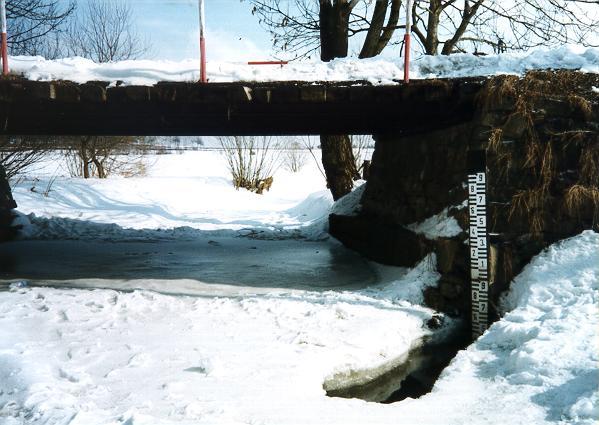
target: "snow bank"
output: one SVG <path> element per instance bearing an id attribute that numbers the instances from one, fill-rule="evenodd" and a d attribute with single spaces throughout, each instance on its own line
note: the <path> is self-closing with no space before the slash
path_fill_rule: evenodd
<path id="1" fill-rule="evenodd" d="M 431 394 L 408 405 L 419 410 L 425 406 L 434 407 L 446 423 L 520 423 L 524 424 L 559 423 L 595 424 L 599 416 L 599 355 L 597 349 L 599 342 L 599 234 L 587 231 L 578 236 L 554 245 L 534 259 L 515 280 L 503 303 L 503 308 L 510 311 L 474 344 L 458 355 L 444 372 Z"/>
<path id="2" fill-rule="evenodd" d="M 60 164 L 61 158 L 52 158 L 47 166 L 41 166 L 37 176 L 19 181 L 12 189 L 21 213 L 28 215 L 31 225 L 25 227 L 24 237 L 42 239 L 79 239 L 117 241 L 168 240 L 187 240 L 204 237 L 249 235 L 265 239 L 294 238 L 322 239 L 326 236 L 327 218 L 333 201 L 316 164 L 310 161 L 300 173 L 292 173 L 280 168 L 276 171 L 272 188 L 263 195 L 233 188 L 224 157 L 218 150 L 188 151 L 181 155 L 156 155 L 148 161 L 152 164 L 146 177 L 132 178 L 112 177 L 106 180 L 73 178 L 63 175 L 56 175 L 56 164 Z M 47 186 L 52 189 L 45 195 Z"/>
<path id="3" fill-rule="evenodd" d="M 106 290 L 88 291 L 14 287 L 11 292 L 0 292 L 0 416 L 6 424 L 172 424 L 230 424 L 267 423 L 288 424 L 347 423 L 352 411 L 358 412 L 364 403 L 357 400 L 334 400 L 326 397 L 321 384 L 331 374 L 367 366 L 375 367 L 403 354 L 413 340 L 429 333 L 422 323 L 431 316 L 430 310 L 415 306 L 397 305 L 387 300 L 349 293 L 312 294 L 299 291 L 284 295 L 247 296 L 243 298 L 173 297 L 145 291 L 122 293 Z M 341 416 L 335 406 L 341 407 L 344 412 Z M 360 413 L 360 423 L 368 417 Z"/>
<path id="4" fill-rule="evenodd" d="M 366 188 L 366 182 L 361 180 L 356 182 L 353 190 L 349 193 L 339 199 L 332 205 L 331 209 L 331 213 L 339 215 L 352 216 L 359 214 L 361 207 L 361 200 L 363 195 Z"/>
<path id="5" fill-rule="evenodd" d="M 413 78 L 458 77 L 506 74 L 520 74 L 533 69 L 578 69 L 584 72 L 599 72 L 599 48 L 583 49 L 575 45 L 552 49 L 537 49 L 529 52 L 482 56 L 467 54 L 457 54 L 449 56 L 422 56 L 412 63 L 411 74 Z M 80 57 L 46 61 L 43 57 L 16 56 L 10 58 L 12 72 L 20 73 L 32 80 L 68 80 L 81 83 L 92 80 L 121 81 L 125 84 L 152 85 L 159 81 L 199 81 L 198 60 L 192 59 L 179 62 L 152 60 L 125 61 L 103 64 L 98 64 Z M 390 84 L 403 79 L 402 60 L 392 61 L 374 58 L 364 60 L 340 59 L 325 63 L 318 61 L 293 62 L 283 67 L 275 66 L 250 66 L 245 63 L 209 62 L 207 72 L 211 82 L 251 81 L 329 81 L 364 80 L 374 84 Z"/>

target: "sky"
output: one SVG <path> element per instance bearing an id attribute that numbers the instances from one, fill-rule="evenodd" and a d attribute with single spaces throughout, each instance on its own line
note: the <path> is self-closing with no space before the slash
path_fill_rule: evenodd
<path id="1" fill-rule="evenodd" d="M 131 6 L 139 32 L 146 38 L 151 48 L 144 57 L 150 59 L 181 60 L 199 58 L 199 0 L 76 0 L 81 7 L 88 1 L 111 1 L 124 2 Z M 261 27 L 256 16 L 251 13 L 252 6 L 248 0 L 205 0 L 207 37 L 207 61 L 228 62 L 244 62 L 250 60 L 265 60 L 285 57 L 273 49 L 269 33 Z M 396 59 L 400 57 L 400 46 L 388 46 L 382 54 L 386 59 Z M 359 51 L 361 37 L 350 39 L 350 56 L 356 56 Z M 596 5 L 581 6 L 592 10 L 596 13 Z M 401 33 L 394 38 L 399 39 Z M 66 3 L 69 0 L 60 0 Z"/>
<path id="2" fill-rule="evenodd" d="M 198 0 L 119 0 L 130 4 L 136 19 L 139 32 L 148 39 L 152 47 L 147 56 L 152 59 L 179 60 L 199 57 L 199 14 Z M 271 48 L 270 36 L 267 31 L 261 28 L 256 17 L 251 14 L 251 6 L 247 1 L 233 0 L 205 0 L 207 52 L 207 60 L 212 61 L 239 61 L 272 59 L 274 54 Z M 77 0 L 82 5 L 85 0 Z"/>
<path id="3" fill-rule="evenodd" d="M 199 0 L 75 0 L 81 8 L 88 1 L 114 1 L 125 2 L 130 5 L 136 19 L 137 28 L 143 37 L 147 39 L 152 48 L 144 57 L 148 59 L 180 60 L 199 57 Z M 270 34 L 258 23 L 258 18 L 251 13 L 252 6 L 248 0 L 205 0 L 206 25 L 207 61 L 238 62 L 253 60 L 286 59 L 285 55 L 273 49 Z M 360 47 L 360 42 L 353 39 L 350 42 L 350 55 L 356 56 Z M 383 54 L 399 57 L 399 47 L 388 47 Z"/>

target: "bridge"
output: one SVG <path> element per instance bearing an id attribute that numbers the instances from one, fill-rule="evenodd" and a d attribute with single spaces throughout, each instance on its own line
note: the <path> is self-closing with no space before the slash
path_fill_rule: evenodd
<path id="1" fill-rule="evenodd" d="M 416 133 L 449 126 L 470 120 L 474 114 L 476 95 L 485 84 L 486 78 L 415 80 L 408 84 L 374 86 L 362 81 L 341 82 L 209 83 L 162 82 L 152 86 L 114 86 L 107 82 L 94 81 L 81 84 L 63 81 L 32 81 L 11 77 L 0 80 L 0 135 L 265 135 L 354 134 L 397 134 Z"/>

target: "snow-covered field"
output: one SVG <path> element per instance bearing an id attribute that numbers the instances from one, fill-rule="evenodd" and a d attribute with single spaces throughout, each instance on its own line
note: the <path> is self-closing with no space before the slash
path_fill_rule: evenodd
<path id="1" fill-rule="evenodd" d="M 574 46 L 566 46 L 556 49 L 537 49 L 530 52 L 483 56 L 468 54 L 455 54 L 448 56 L 422 56 L 411 63 L 411 78 L 460 77 L 505 74 L 521 74 L 532 69 L 575 69 L 585 72 L 599 72 L 599 49 Z M 151 85 L 159 81 L 185 81 L 190 82 L 200 80 L 197 58 L 178 62 L 142 60 L 97 64 L 84 58 L 72 58 L 50 61 L 40 57 L 12 57 L 9 62 L 13 72 L 22 74 L 33 80 L 68 80 L 78 82 L 98 80 L 115 82 L 119 80 L 125 84 Z M 388 84 L 403 80 L 403 63 L 400 57 L 394 61 L 373 58 L 360 60 L 352 59 L 338 59 L 328 63 L 317 61 L 307 61 L 293 62 L 285 66 L 251 66 L 246 63 L 232 62 L 207 62 L 207 74 L 210 82 L 251 81 L 330 81 L 365 80 L 375 84 Z"/>
<path id="2" fill-rule="evenodd" d="M 156 155 L 149 158 L 150 174 L 144 177 L 125 178 L 116 176 L 107 180 L 70 179 L 60 157 L 51 159 L 37 168 L 38 180 L 26 179 L 17 183 L 13 189 L 20 211 L 26 214 L 35 213 L 39 218 L 33 220 L 43 238 L 94 238 L 122 240 L 127 232 L 117 226 L 89 226 L 89 221 L 99 224 L 113 224 L 133 230 L 128 232 L 130 239 L 157 238 L 181 238 L 190 235 L 234 236 L 244 232 L 259 232 L 265 237 L 289 236 L 301 229 L 302 235 L 317 239 L 326 231 L 326 217 L 332 202 L 332 198 L 314 161 L 310 160 L 301 173 L 291 173 L 280 167 L 277 171 L 272 189 L 260 197 L 245 190 L 234 190 L 226 168 L 226 158 L 217 150 L 188 151 L 183 155 Z M 48 197 L 43 195 L 53 177 L 57 177 L 50 186 L 51 190 Z M 42 217 L 59 217 L 64 219 L 49 222 Z"/>
<path id="3" fill-rule="evenodd" d="M 517 278 L 502 305 L 507 314 L 479 339 L 455 358 L 429 395 L 388 405 L 326 396 L 322 383 L 337 374 L 361 371 L 356 376 L 380 370 L 402 357 L 416 343 L 431 332 L 424 324 L 434 312 L 422 306 L 421 288 L 437 281 L 429 258 L 411 270 L 376 267 L 377 278 L 369 288 L 346 289 L 342 282 L 327 291 L 304 289 L 279 287 L 271 291 L 247 285 L 230 292 L 220 290 L 211 296 L 209 283 L 200 296 L 164 294 L 160 287 L 174 282 L 156 279 L 145 289 L 124 292 L 113 289 L 65 289 L 13 284 L 9 291 L 0 292 L 0 424 L 336 424 L 528 424 L 559 423 L 594 424 L 599 417 L 599 311 L 599 235 L 589 231 L 542 252 Z M 297 249 L 313 244 L 343 249 L 326 235 L 326 217 L 333 205 L 320 174 L 310 162 L 298 175 L 278 169 L 272 190 L 262 196 L 231 188 L 223 160 L 214 150 L 158 156 L 147 177 L 84 181 L 64 176 L 60 164 L 52 160 L 37 172 L 39 180 L 23 180 L 13 190 L 21 213 L 32 214 L 25 236 L 31 240 L 9 245 L 45 243 L 47 239 L 103 240 L 109 250 L 128 243 L 141 243 L 149 248 L 182 240 L 247 249 L 250 241 Z M 46 197 L 43 193 L 53 175 L 59 175 Z M 426 225 L 422 229 L 429 237 L 438 225 Z M 346 200 L 333 208 L 350 209 Z M 239 261 L 231 254 L 231 268 Z M 110 278 L 101 286 L 110 288 Z"/>

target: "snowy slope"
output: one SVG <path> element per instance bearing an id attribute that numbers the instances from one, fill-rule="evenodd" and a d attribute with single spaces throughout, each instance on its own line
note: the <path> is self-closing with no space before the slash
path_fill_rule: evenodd
<path id="1" fill-rule="evenodd" d="M 537 49 L 530 52 L 483 56 L 467 54 L 457 54 L 449 56 L 424 56 L 413 61 L 411 68 L 411 78 L 457 77 L 508 74 L 520 74 L 533 69 L 579 69 L 584 72 L 599 72 L 599 48 L 582 49 L 576 46 L 565 46 L 557 49 Z M 11 71 L 22 74 L 32 80 L 68 80 L 82 83 L 90 80 L 121 81 L 126 84 L 151 85 L 159 81 L 199 81 L 199 72 L 197 58 L 179 62 L 143 60 L 98 64 L 84 58 L 72 58 L 56 60 L 46 60 L 41 57 L 11 57 L 10 61 Z M 403 63 L 401 57 L 396 61 L 376 59 L 361 60 L 351 59 L 340 59 L 327 63 L 316 61 L 293 62 L 285 66 L 251 66 L 244 63 L 222 62 L 209 62 L 206 67 L 210 82 L 251 81 L 322 81 L 365 80 L 375 84 L 389 84 L 403 79 Z"/>
<path id="2" fill-rule="evenodd" d="M 404 404 L 416 414 L 427 415 L 430 408 L 434 408 L 439 416 L 446 419 L 445 423 L 493 423 L 526 424 L 559 423 L 595 424 L 599 417 L 599 234 L 587 231 L 578 236 L 554 245 L 534 259 L 515 280 L 502 305 L 508 311 L 502 319 L 496 323 L 474 344 L 459 354 L 444 372 L 432 393 L 416 401 Z"/>
<path id="3" fill-rule="evenodd" d="M 249 232 L 258 233 L 264 238 L 299 236 L 316 239 L 324 237 L 329 209 L 332 204 L 332 198 L 314 161 L 308 162 L 301 173 L 290 173 L 280 166 L 275 173 L 272 189 L 261 195 L 233 188 L 224 157 L 220 151 L 188 151 L 183 154 L 157 155 L 151 158 L 148 176 L 131 178 L 114 177 L 106 180 L 90 179 L 73 179 L 66 175 L 60 158 L 53 158 L 33 176 L 14 185 L 13 193 L 22 214 L 36 214 L 30 218 L 35 227 L 26 229 L 28 236 L 49 239 L 99 239 L 103 240 L 186 239 L 207 236 L 235 236 Z M 49 194 L 43 193 L 55 176 Z"/>

